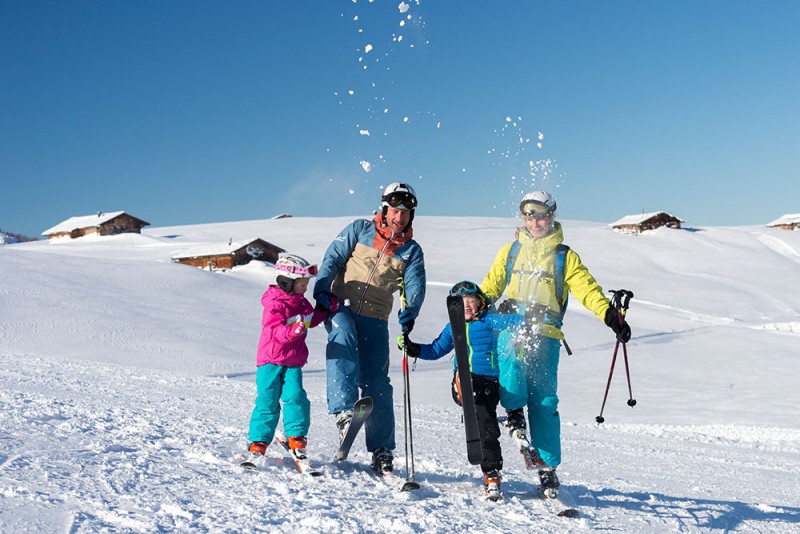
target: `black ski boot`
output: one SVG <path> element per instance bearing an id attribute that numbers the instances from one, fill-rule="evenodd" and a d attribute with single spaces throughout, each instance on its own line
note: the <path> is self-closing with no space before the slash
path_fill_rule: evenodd
<path id="1" fill-rule="evenodd" d="M 341 444 L 345 435 L 350 425 L 353 415 L 353 410 L 345 410 L 334 414 L 336 423 L 339 433 L 339 440 Z"/>
<path id="2" fill-rule="evenodd" d="M 527 440 L 526 429 L 526 422 L 523 408 L 512 410 L 507 410 L 507 425 L 512 438 L 515 434 L 521 438 Z"/>
<path id="3" fill-rule="evenodd" d="M 560 483 L 556 472 L 556 468 L 550 467 L 546 467 L 539 470 L 538 473 L 540 478 L 541 490 L 545 497 L 554 499 L 558 497 L 558 493 L 560 488 Z"/>
<path id="4" fill-rule="evenodd" d="M 373 452 L 372 464 L 372 468 L 379 473 L 393 472 L 393 453 L 387 448 L 379 448 Z"/>

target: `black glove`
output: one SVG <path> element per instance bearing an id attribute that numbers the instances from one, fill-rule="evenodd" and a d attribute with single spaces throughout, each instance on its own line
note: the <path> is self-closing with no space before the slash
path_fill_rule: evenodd
<path id="1" fill-rule="evenodd" d="M 614 309 L 613 307 L 609 307 L 605 315 L 604 321 L 607 326 L 612 329 L 619 341 L 626 344 L 631 338 L 631 329 L 627 322 L 623 321 L 620 325 L 620 319 L 618 310 Z"/>
<path id="2" fill-rule="evenodd" d="M 412 308 L 408 307 L 398 313 L 398 320 L 401 327 L 403 333 L 408 334 L 413 330 L 415 319 L 417 316 L 417 311 Z"/>
<path id="3" fill-rule="evenodd" d="M 314 294 L 314 298 L 316 302 L 315 309 L 319 310 L 326 313 L 330 311 L 332 304 L 331 298 L 333 295 L 328 292 L 323 291 Z"/>
<path id="4" fill-rule="evenodd" d="M 415 343 L 408 338 L 407 334 L 404 334 L 397 337 L 397 343 L 398 349 L 403 350 L 405 349 L 406 352 L 409 357 L 415 358 L 419 357 L 421 350 L 419 344 Z"/>

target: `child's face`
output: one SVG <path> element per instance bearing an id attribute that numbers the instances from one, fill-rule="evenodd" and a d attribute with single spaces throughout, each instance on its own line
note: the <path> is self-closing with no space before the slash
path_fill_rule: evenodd
<path id="1" fill-rule="evenodd" d="M 309 285 L 310 279 L 306 278 L 299 278 L 294 280 L 293 284 L 293 288 L 292 292 L 295 294 L 299 294 L 303 295 L 307 290 Z"/>
<path id="2" fill-rule="evenodd" d="M 464 310 L 465 320 L 468 321 L 472 320 L 476 314 L 480 311 L 481 303 L 480 299 L 476 297 L 470 296 L 463 296 L 462 298 L 464 306 Z"/>

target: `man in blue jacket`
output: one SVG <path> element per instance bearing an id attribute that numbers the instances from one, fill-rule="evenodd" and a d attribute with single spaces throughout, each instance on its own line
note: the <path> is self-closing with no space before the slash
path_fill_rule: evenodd
<path id="1" fill-rule="evenodd" d="M 328 248 L 321 264 L 314 289 L 314 297 L 318 305 L 329 307 L 331 294 L 344 304 L 326 322 L 328 341 L 326 353 L 328 412 L 335 415 L 341 438 L 349 425 L 354 404 L 361 395 L 373 398 L 373 412 L 365 424 L 367 450 L 373 453 L 373 468 L 380 471 L 392 471 L 393 456 L 392 451 L 395 447 L 395 423 L 393 407 L 393 391 L 388 374 L 390 360 L 388 320 L 393 304 L 393 293 L 399 290 L 398 278 L 404 281 L 408 304 L 397 318 L 404 332 L 410 332 L 424 300 L 426 282 L 423 252 L 419 244 L 412 239 L 412 222 L 418 198 L 409 184 L 395 182 L 386 187 L 382 196 L 382 210 L 372 220 L 362 219 L 353 222 L 341 231 Z"/>

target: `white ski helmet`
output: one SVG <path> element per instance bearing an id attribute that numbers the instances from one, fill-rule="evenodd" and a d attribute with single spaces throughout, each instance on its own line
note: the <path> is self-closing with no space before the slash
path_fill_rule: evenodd
<path id="1" fill-rule="evenodd" d="M 275 265 L 275 270 L 282 276 L 293 280 L 300 278 L 311 278 L 317 275 L 318 269 L 317 265 L 313 265 L 303 258 L 293 254 L 281 253 Z"/>
<path id="2" fill-rule="evenodd" d="M 383 208 L 390 207 L 402 209 L 414 210 L 417 206 L 417 197 L 413 187 L 407 184 L 399 182 L 393 182 L 384 189 L 381 199 Z"/>
<path id="3" fill-rule="evenodd" d="M 522 200 L 519 207 L 520 213 L 524 216 L 532 216 L 539 217 L 550 216 L 555 217 L 557 206 L 555 199 L 548 193 L 544 191 L 534 191 L 527 194 Z"/>

